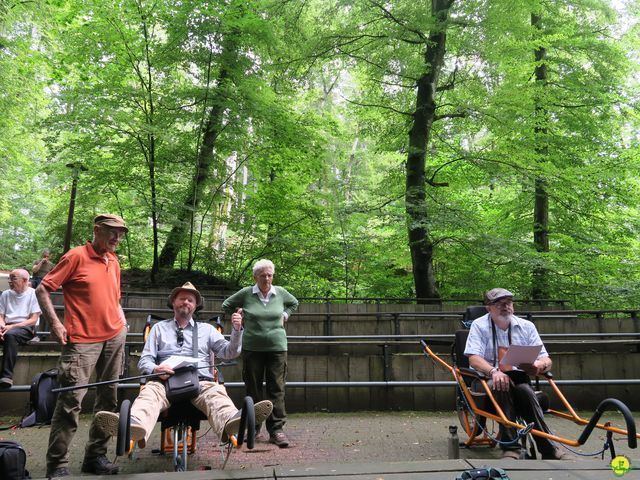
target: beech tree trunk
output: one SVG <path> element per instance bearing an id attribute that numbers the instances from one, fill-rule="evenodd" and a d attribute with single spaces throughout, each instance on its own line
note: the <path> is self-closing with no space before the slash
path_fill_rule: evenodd
<path id="1" fill-rule="evenodd" d="M 544 177 L 540 176 L 535 179 L 535 196 L 533 222 L 534 248 L 539 253 L 549 252 L 549 196 L 547 190 L 547 183 Z M 536 153 L 542 162 L 548 154 L 548 150 L 546 146 L 546 138 L 548 131 L 546 124 L 548 114 L 546 108 L 538 98 L 535 109 L 537 123 L 534 130 L 537 137 Z M 532 299 L 541 299 L 549 297 L 549 273 L 544 264 L 534 267 L 532 275 Z M 538 47 L 534 52 L 536 62 L 535 73 L 535 79 L 542 88 L 547 84 L 547 69 L 544 60 L 546 56 L 546 48 Z M 541 29 L 541 17 L 535 14 L 531 14 L 531 23 L 536 29 Z"/>
<path id="2" fill-rule="evenodd" d="M 406 180 L 405 207 L 408 218 L 408 237 L 411 256 L 415 291 L 420 303 L 426 303 L 430 299 L 436 299 L 440 297 L 436 284 L 433 263 L 434 244 L 429 235 L 428 220 L 428 211 L 426 203 L 425 178 L 426 152 L 436 114 L 436 101 L 435 97 L 439 74 L 443 66 L 446 43 L 446 31 L 449 12 L 454 0 L 432 0 L 432 14 L 434 25 L 429 35 L 424 56 L 425 70 L 417 82 L 416 108 L 413 116 L 412 127 L 409 133 L 409 148 L 406 167 Z"/>
<path id="3" fill-rule="evenodd" d="M 188 187 L 182 207 L 180 208 L 159 258 L 159 266 L 165 268 L 172 268 L 194 223 L 193 218 L 201 201 L 204 188 L 212 172 L 215 158 L 214 151 L 217 139 L 223 127 L 223 113 L 226 105 L 224 92 L 232 65 L 236 55 L 235 48 L 232 41 L 227 41 L 223 52 L 220 57 L 223 64 L 220 68 L 214 94 L 214 104 L 210 109 L 204 129 L 202 142 L 198 153 L 196 171 Z M 189 268 L 193 265 L 190 257 L 189 262 Z"/>

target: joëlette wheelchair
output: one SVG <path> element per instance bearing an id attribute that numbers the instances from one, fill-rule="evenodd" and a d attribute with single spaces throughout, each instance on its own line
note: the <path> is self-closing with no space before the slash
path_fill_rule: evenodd
<path id="1" fill-rule="evenodd" d="M 423 353 L 435 363 L 451 373 L 456 383 L 456 409 L 461 426 L 469 439 L 460 444 L 465 447 L 486 446 L 492 447 L 499 443 L 486 426 L 488 419 L 505 426 L 516 428 L 526 450 L 526 435 L 540 436 L 568 447 L 577 447 L 585 444 L 594 428 L 606 431 L 607 440 L 602 450 L 591 455 L 601 454 L 608 449 L 612 459 L 616 456 L 613 440 L 613 434 L 626 436 L 629 448 L 636 449 L 639 436 L 636 432 L 635 421 L 628 407 L 618 399 L 610 398 L 601 401 L 590 420 L 580 417 L 571 406 L 554 381 L 552 373 L 547 371 L 544 375 L 551 389 L 566 411 L 561 411 L 549 408 L 549 398 L 540 390 L 539 378 L 535 379 L 534 389 L 544 413 L 585 426 L 578 440 L 573 440 L 535 429 L 532 424 L 527 425 L 519 421 L 513 421 L 507 418 L 494 397 L 486 376 L 470 368 L 468 358 L 463 354 L 472 321 L 486 313 L 485 306 L 473 306 L 466 309 L 462 322 L 464 328 L 456 331 L 454 341 L 451 346 L 452 366 L 443 360 L 429 345 L 443 344 L 443 341 L 434 340 L 430 342 L 426 339 L 421 341 Z M 613 426 L 610 422 L 598 423 L 604 411 L 619 411 L 625 420 L 626 430 Z M 474 380 L 481 385 L 480 393 L 472 391 L 471 384 Z M 532 441 L 531 446 L 527 453 L 531 459 L 536 457 Z"/>
<path id="2" fill-rule="evenodd" d="M 206 416 L 189 401 L 178 402 L 172 404 L 168 409 L 161 413 L 158 419 L 161 423 L 161 442 L 159 454 L 173 454 L 174 471 L 187 471 L 188 455 L 196 453 L 197 447 L 197 434 L 202 420 L 207 420 Z M 226 442 L 221 443 L 222 461 L 221 469 L 225 468 L 233 448 L 239 448 L 246 442 L 248 449 L 253 449 L 255 444 L 255 420 L 254 403 L 251 397 L 245 397 L 242 409 L 242 413 L 238 436 L 230 436 Z M 130 400 L 124 400 L 121 405 L 116 451 L 117 456 L 133 456 L 136 446 L 130 435 L 130 416 L 131 404 Z M 143 340 L 147 341 L 153 322 L 166 320 L 151 313 L 147 318 L 143 332 Z M 212 367 L 214 380 L 219 383 L 225 383 L 218 367 L 232 363 L 219 363 Z M 222 333 L 222 325 L 218 317 L 216 321 L 215 328 Z M 143 383 L 140 388 L 145 388 Z"/>

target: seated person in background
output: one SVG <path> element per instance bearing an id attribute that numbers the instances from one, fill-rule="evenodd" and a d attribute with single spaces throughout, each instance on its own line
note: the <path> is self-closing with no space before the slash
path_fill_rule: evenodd
<path id="1" fill-rule="evenodd" d="M 161 378 L 148 381 L 132 405 L 131 412 L 131 439 L 139 442 L 140 446 L 144 447 L 157 421 L 159 414 L 170 407 L 163 381 L 175 372 L 164 362 L 173 355 L 193 357 L 192 344 L 194 324 L 192 316 L 196 309 L 202 305 L 201 293 L 188 281 L 183 286 L 173 289 L 169 297 L 169 302 L 174 312 L 174 318 L 156 323 L 152 328 L 143 350 L 138 366 L 142 374 L 161 373 Z M 241 315 L 235 314 L 231 317 L 233 328 L 229 342 L 212 325 L 205 323 L 197 323 L 200 388 L 200 394 L 191 400 L 192 404 L 206 415 L 214 433 L 221 439 L 231 435 L 237 435 L 240 421 L 240 412 L 229 397 L 224 386 L 214 381 L 211 371 L 215 355 L 223 359 L 234 359 L 241 353 L 242 327 Z M 96 413 L 95 423 L 105 434 L 117 435 L 119 420 L 118 414 L 106 410 Z M 269 400 L 254 404 L 256 423 L 264 421 L 272 412 L 272 404 Z"/>
<path id="2" fill-rule="evenodd" d="M 34 261 L 32 268 L 32 275 L 31 286 L 35 289 L 40 283 L 46 274 L 53 269 L 54 265 L 50 260 L 50 253 L 48 249 L 43 250 L 41 258 Z"/>
<path id="3" fill-rule="evenodd" d="M 13 372 L 17 357 L 19 345 L 24 345 L 34 337 L 35 331 L 41 312 L 34 289 L 29 286 L 29 273 L 23 269 L 15 269 L 9 274 L 9 289 L 4 291 L 0 296 L 0 341 L 3 345 L 2 370 L 0 374 L 0 388 L 10 388 L 13 384 Z"/>
<path id="4" fill-rule="evenodd" d="M 528 423 L 534 422 L 534 429 L 550 433 L 544 420 L 542 408 L 530 383 L 529 375 L 534 376 L 541 375 L 550 370 L 552 363 L 534 324 L 527 320 L 514 316 L 513 294 L 502 288 L 495 288 L 485 293 L 485 303 L 488 314 L 478 318 L 472 323 L 464 352 L 472 368 L 487 376 L 489 386 L 493 391 L 494 396 L 508 419 L 515 421 L 516 417 L 521 417 Z M 535 345 L 542 345 L 542 349 L 533 364 L 520 365 L 518 369 L 508 366 L 500 365 L 500 360 L 511 344 L 528 346 Z M 543 459 L 574 459 L 574 456 L 556 447 L 554 443 L 545 438 L 534 436 L 537 447 Z M 519 441 L 509 445 L 502 445 L 503 457 L 520 459 L 521 447 Z M 517 439 L 516 428 L 500 425 L 500 441 L 507 443 Z"/>

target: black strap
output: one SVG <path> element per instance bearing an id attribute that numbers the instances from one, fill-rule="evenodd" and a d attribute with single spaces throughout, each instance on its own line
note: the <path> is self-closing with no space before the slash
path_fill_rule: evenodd
<path id="1" fill-rule="evenodd" d="M 193 336 L 192 341 L 192 346 L 193 358 L 199 358 L 198 355 L 198 335 L 197 328 L 198 322 L 194 320 Z"/>
<path id="2" fill-rule="evenodd" d="M 494 352 L 494 356 L 493 367 L 499 367 L 498 362 L 498 348 L 497 333 L 495 324 L 493 320 L 489 314 L 489 319 L 491 323 L 492 329 L 493 342 Z M 512 341 L 511 336 L 511 323 L 509 323 L 508 332 L 508 343 L 507 347 L 510 346 Z"/>

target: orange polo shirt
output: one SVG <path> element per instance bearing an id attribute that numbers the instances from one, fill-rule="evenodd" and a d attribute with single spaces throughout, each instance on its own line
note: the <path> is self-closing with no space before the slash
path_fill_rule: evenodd
<path id="1" fill-rule="evenodd" d="M 57 264 L 43 279 L 42 283 L 50 293 L 62 287 L 64 298 L 64 324 L 71 343 L 94 343 L 112 339 L 121 332 L 123 325 L 120 314 L 120 266 L 116 255 L 107 251 L 105 256 L 98 255 L 89 241 L 83 246 L 73 248 L 64 255 Z"/>

